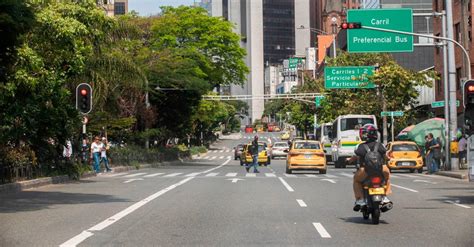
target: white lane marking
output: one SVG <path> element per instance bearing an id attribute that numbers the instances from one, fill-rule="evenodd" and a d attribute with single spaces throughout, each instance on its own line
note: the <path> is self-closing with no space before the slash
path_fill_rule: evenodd
<path id="1" fill-rule="evenodd" d="M 165 174 L 163 173 L 156 173 L 152 174 L 146 175 L 144 177 L 146 178 L 159 176 L 160 175 Z"/>
<path id="2" fill-rule="evenodd" d="M 248 173 L 247 172 L 246 177 L 256 177 L 256 174 L 254 173 Z"/>
<path id="3" fill-rule="evenodd" d="M 339 178 L 337 176 L 329 174 L 325 174 L 324 176 L 328 178 Z"/>
<path id="4" fill-rule="evenodd" d="M 232 178 L 234 179 L 228 179 L 226 180 L 230 180 L 233 182 L 231 183 L 236 183 L 240 180 L 244 181 L 243 180 L 245 179 L 236 178 Z"/>
<path id="5" fill-rule="evenodd" d="M 90 237 L 94 235 L 94 234 L 88 231 L 83 231 L 82 233 L 74 237 L 60 245 L 60 247 L 68 247 L 77 246 L 77 245 L 85 240 Z"/>
<path id="6" fill-rule="evenodd" d="M 129 183 L 135 181 L 140 181 L 145 179 L 141 178 L 133 178 L 128 180 L 127 180 L 122 183 L 126 183 L 124 184 Z"/>
<path id="7" fill-rule="evenodd" d="M 219 159 L 224 159 L 225 157 L 224 156 L 220 156 Z"/>
<path id="8" fill-rule="evenodd" d="M 134 204 L 114 215 L 83 232 L 60 245 L 65 247 L 68 246 L 76 246 L 94 234 L 90 231 L 100 231 L 111 225 L 119 220 L 135 211 L 141 207 L 152 201 L 160 196 L 193 179 L 193 177 L 190 177 L 183 180 L 164 189 L 157 192 L 138 202 Z"/>
<path id="9" fill-rule="evenodd" d="M 461 201 L 457 200 L 455 201 L 445 200 L 445 202 L 458 206 L 464 208 L 469 209 L 472 207 L 465 205 L 458 203 Z"/>
<path id="10" fill-rule="evenodd" d="M 416 179 L 412 181 L 414 182 L 418 182 L 432 184 L 437 184 L 437 182 L 433 182 L 425 180 L 419 180 Z"/>
<path id="11" fill-rule="evenodd" d="M 399 174 L 399 176 L 401 176 L 411 178 L 416 178 L 418 177 L 413 175 L 407 174 Z"/>
<path id="12" fill-rule="evenodd" d="M 321 223 L 313 223 L 314 226 L 322 238 L 331 238 L 331 236 L 326 230 Z"/>
<path id="13" fill-rule="evenodd" d="M 128 174 L 128 172 L 120 172 L 122 173 L 111 174 L 106 177 L 113 177 L 120 176 Z"/>
<path id="14" fill-rule="evenodd" d="M 341 175 L 346 177 L 353 178 L 353 174 L 345 173 L 340 173 Z"/>
<path id="15" fill-rule="evenodd" d="M 334 184 L 337 182 L 332 179 L 320 179 L 323 181 L 327 181 Z"/>
<path id="16" fill-rule="evenodd" d="M 286 177 L 290 177 L 293 178 L 298 177 L 296 175 L 292 174 L 285 174 Z"/>
<path id="17" fill-rule="evenodd" d="M 307 174 L 304 176 L 309 177 L 316 177 L 316 175 L 314 174 Z"/>
<path id="18" fill-rule="evenodd" d="M 289 192 L 293 192 L 294 190 L 283 178 L 279 177 L 279 179 Z"/>
<path id="19" fill-rule="evenodd" d="M 220 153 L 223 153 L 224 151 L 225 150 L 220 150 Z"/>
<path id="20" fill-rule="evenodd" d="M 132 174 L 128 175 L 122 177 L 124 178 L 128 178 L 144 175 L 148 173 L 133 173 L 135 174 Z"/>
<path id="21" fill-rule="evenodd" d="M 213 160 L 217 158 L 217 156 L 213 156 L 208 160 Z"/>
<path id="22" fill-rule="evenodd" d="M 233 177 L 237 176 L 237 173 L 228 173 L 224 176 L 229 177 Z"/>
<path id="23" fill-rule="evenodd" d="M 184 176 L 186 177 L 194 177 L 201 174 L 202 173 L 198 172 L 196 173 L 191 173 Z"/>
<path id="24" fill-rule="evenodd" d="M 217 153 L 219 151 L 217 150 L 213 150 L 212 153 Z"/>
<path id="25" fill-rule="evenodd" d="M 272 173 L 265 173 L 266 177 L 276 177 L 276 174 Z"/>
<path id="26" fill-rule="evenodd" d="M 173 177 L 183 174 L 181 173 L 173 173 L 169 174 L 164 176 L 165 177 Z"/>
<path id="27" fill-rule="evenodd" d="M 233 157 L 231 156 L 227 156 L 227 159 L 231 159 Z"/>
<path id="28" fill-rule="evenodd" d="M 232 160 L 230 159 L 227 160 L 222 164 L 218 166 L 207 170 L 203 172 L 200 172 L 203 174 L 208 173 L 215 170 L 220 168 L 224 166 Z"/>
<path id="29" fill-rule="evenodd" d="M 418 191 L 413 189 L 408 188 L 401 186 L 391 183 L 391 186 L 402 189 L 416 193 L 418 193 Z"/>
<path id="30" fill-rule="evenodd" d="M 300 199 L 295 200 L 297 201 L 301 208 L 302 207 L 307 207 L 306 203 L 302 200 Z"/>
<path id="31" fill-rule="evenodd" d="M 211 177 L 216 176 L 220 173 L 210 173 L 205 176 L 207 177 Z"/>

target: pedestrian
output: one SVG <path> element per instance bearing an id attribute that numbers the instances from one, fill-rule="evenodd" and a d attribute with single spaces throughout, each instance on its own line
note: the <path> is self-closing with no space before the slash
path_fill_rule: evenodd
<path id="1" fill-rule="evenodd" d="M 430 145 L 430 142 L 427 134 L 425 137 L 424 154 L 425 160 L 424 160 L 427 170 L 426 174 L 429 174 L 432 169 L 431 168 L 432 160 L 432 156 L 429 149 Z"/>
<path id="2" fill-rule="evenodd" d="M 247 172 L 249 172 L 251 166 L 253 166 L 254 170 L 254 173 L 259 173 L 258 168 L 258 161 L 259 149 L 258 136 L 256 135 L 249 148 L 249 151 L 252 157 L 252 163 L 251 165 L 247 164 L 246 165 L 245 167 Z"/>
<path id="3" fill-rule="evenodd" d="M 99 173 L 100 171 L 100 164 L 101 146 L 102 148 L 99 136 L 95 136 L 94 141 L 91 145 L 90 151 L 91 150 L 90 158 L 93 160 L 94 164 L 94 169 L 96 173 Z"/>
<path id="4" fill-rule="evenodd" d="M 106 172 L 109 172 L 113 170 L 109 167 L 109 161 L 107 157 L 107 149 L 108 151 L 110 147 L 106 138 L 107 137 L 103 137 L 102 139 L 101 148 L 101 157 L 100 162 L 101 164 L 103 160 L 106 170 Z"/>
<path id="5" fill-rule="evenodd" d="M 429 173 L 432 174 L 438 171 L 439 163 L 441 156 L 440 145 L 434 137 L 432 133 L 429 133 L 428 136 L 429 146 L 428 151 L 429 149 L 429 154 L 431 157 L 431 162 L 430 167 L 431 165 L 431 170 L 429 170 Z"/>
<path id="6" fill-rule="evenodd" d="M 467 135 L 462 135 L 460 139 L 459 140 L 458 144 L 459 158 L 459 166 L 464 168 L 464 166 L 467 162 L 466 158 L 467 150 Z"/>

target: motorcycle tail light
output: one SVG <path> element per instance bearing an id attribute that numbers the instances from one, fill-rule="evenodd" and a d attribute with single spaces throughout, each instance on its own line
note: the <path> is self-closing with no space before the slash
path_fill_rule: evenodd
<path id="1" fill-rule="evenodd" d="M 379 177 L 372 177 L 371 180 L 372 184 L 380 184 L 381 182 L 381 178 Z"/>

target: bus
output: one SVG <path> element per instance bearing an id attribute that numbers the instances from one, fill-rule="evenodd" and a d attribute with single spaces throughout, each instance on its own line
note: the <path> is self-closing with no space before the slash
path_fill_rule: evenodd
<path id="1" fill-rule="evenodd" d="M 332 124 L 332 130 L 329 136 L 331 138 L 332 148 L 332 159 L 335 163 L 335 168 L 345 168 L 346 166 L 345 159 L 354 155 L 354 152 L 357 145 L 362 142 L 359 136 L 359 129 L 366 124 L 373 124 L 377 127 L 377 121 L 375 115 L 356 115 L 350 114 L 337 117 L 335 121 Z"/>
<path id="2" fill-rule="evenodd" d="M 323 146 L 325 151 L 326 157 L 328 161 L 332 160 L 332 148 L 331 141 L 329 135 L 331 133 L 332 129 L 332 123 L 325 123 L 323 124 L 317 128 L 316 133 L 316 140 L 319 140 L 320 142 Z"/>

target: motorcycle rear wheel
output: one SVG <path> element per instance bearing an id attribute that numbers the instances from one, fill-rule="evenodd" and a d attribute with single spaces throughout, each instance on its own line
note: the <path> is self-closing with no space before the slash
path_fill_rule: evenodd
<path id="1" fill-rule="evenodd" d="M 372 223 L 376 225 L 379 224 L 380 212 L 379 203 L 374 203 L 373 207 L 375 207 L 372 210 Z"/>

